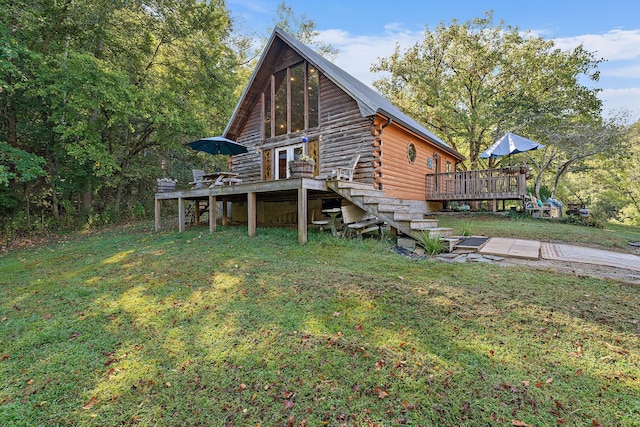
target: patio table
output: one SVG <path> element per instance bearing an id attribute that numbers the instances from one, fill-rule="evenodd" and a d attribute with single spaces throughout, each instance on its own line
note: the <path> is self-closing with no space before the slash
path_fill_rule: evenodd
<path id="1" fill-rule="evenodd" d="M 329 223 L 331 231 L 333 236 L 337 236 L 336 224 L 336 220 L 338 215 L 342 213 L 341 208 L 332 208 L 328 209 L 325 209 L 321 211 L 326 214 L 330 217 L 330 223 Z"/>

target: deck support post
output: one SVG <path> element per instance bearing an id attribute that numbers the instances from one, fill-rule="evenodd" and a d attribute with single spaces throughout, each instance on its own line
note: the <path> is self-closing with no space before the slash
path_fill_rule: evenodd
<path id="1" fill-rule="evenodd" d="M 227 224 L 228 226 L 228 213 L 227 198 L 225 197 L 223 197 L 222 202 L 222 225 L 226 226 Z"/>
<path id="2" fill-rule="evenodd" d="M 161 227 L 161 200 L 156 198 L 155 201 L 155 230 L 156 232 L 160 231 Z"/>
<path id="3" fill-rule="evenodd" d="M 217 204 L 216 197 L 213 195 L 209 195 L 209 227 L 210 233 L 214 233 L 216 231 L 217 209 Z"/>
<path id="4" fill-rule="evenodd" d="M 194 199 L 195 207 L 194 211 L 195 213 L 195 218 L 194 222 L 195 226 L 199 226 L 200 224 L 200 204 L 198 199 L 196 199 L 195 201 Z"/>
<path id="5" fill-rule="evenodd" d="M 184 232 L 185 230 L 185 217 L 184 200 L 182 197 L 178 197 L 178 224 L 179 232 Z"/>
<path id="6" fill-rule="evenodd" d="M 298 244 L 307 244 L 307 224 L 308 220 L 307 215 L 308 208 L 307 191 L 303 183 L 298 190 L 298 219 L 297 217 L 298 225 Z"/>
<path id="7" fill-rule="evenodd" d="M 248 225 L 248 237 L 255 237 L 256 233 L 256 222 L 257 218 L 256 207 L 256 192 L 248 192 L 247 197 L 247 203 Z"/>

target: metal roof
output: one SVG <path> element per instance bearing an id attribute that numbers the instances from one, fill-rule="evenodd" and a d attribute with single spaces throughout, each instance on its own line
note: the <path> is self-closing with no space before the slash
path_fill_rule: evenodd
<path id="1" fill-rule="evenodd" d="M 225 136 L 229 133 L 242 104 L 249 98 L 249 92 L 256 78 L 266 59 L 268 53 L 272 48 L 277 38 L 281 40 L 324 74 L 330 80 L 353 98 L 357 103 L 363 118 L 379 114 L 391 119 L 395 122 L 431 141 L 462 160 L 463 156 L 419 123 L 404 113 L 386 98 L 307 46 L 276 26 L 241 98 L 225 130 Z"/>

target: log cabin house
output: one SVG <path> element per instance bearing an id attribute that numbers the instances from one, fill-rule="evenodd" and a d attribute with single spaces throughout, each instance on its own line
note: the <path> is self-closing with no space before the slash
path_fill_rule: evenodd
<path id="1" fill-rule="evenodd" d="M 223 224 L 227 219 L 227 206 L 231 202 L 231 216 L 234 221 L 247 223 L 249 235 L 255 235 L 257 225 L 297 224 L 300 244 L 307 242 L 307 223 L 312 213 L 318 217 L 324 207 L 337 204 L 354 204 L 389 224 L 393 229 L 410 236 L 427 229 L 435 235 L 445 235 L 449 231 L 437 228 L 437 220 L 425 218 L 425 214 L 441 209 L 444 201 L 477 199 L 481 196 L 469 194 L 468 176 L 459 176 L 456 166 L 464 157 L 385 98 L 282 30 L 275 28 L 224 132 L 224 136 L 246 147 L 249 152 L 231 157 L 229 166 L 242 180 L 242 184 L 190 190 L 156 193 L 156 229 L 160 229 L 160 208 L 162 200 L 178 199 L 180 231 L 184 230 L 185 216 L 185 201 L 195 204 L 195 223 L 200 219 L 200 201 L 214 207 L 223 199 Z M 288 163 L 299 158 L 302 153 L 316 160 L 312 178 L 291 178 Z M 351 181 L 329 179 L 333 169 L 346 166 L 353 160 L 357 160 Z M 210 231 L 215 231 L 215 221 L 210 221 Z M 482 196 L 486 196 L 486 182 Z"/>

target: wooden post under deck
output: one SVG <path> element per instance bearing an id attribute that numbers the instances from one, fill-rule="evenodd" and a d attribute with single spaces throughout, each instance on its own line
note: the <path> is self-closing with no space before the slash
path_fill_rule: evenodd
<path id="1" fill-rule="evenodd" d="M 298 244 L 307 244 L 307 212 L 308 208 L 307 193 L 307 189 L 302 186 L 298 189 Z"/>
<path id="2" fill-rule="evenodd" d="M 182 197 L 178 197 L 178 212 L 179 232 L 184 232 L 185 230 L 185 215 L 184 204 L 184 200 Z"/>
<path id="3" fill-rule="evenodd" d="M 161 200 L 159 199 L 155 199 L 155 230 L 156 232 L 160 231 L 161 227 Z"/>
<path id="4" fill-rule="evenodd" d="M 285 195 L 284 201 L 292 201 L 297 196 L 298 243 L 305 245 L 308 241 L 308 203 L 309 191 L 322 192 L 329 192 L 330 189 L 325 181 L 301 178 L 286 180 L 240 184 L 235 186 L 227 186 L 219 188 L 205 188 L 173 191 L 162 194 L 156 192 L 155 199 L 155 227 L 158 232 L 161 228 L 161 205 L 164 200 L 178 200 L 178 224 L 179 232 L 184 232 L 186 228 L 186 208 L 185 203 L 192 201 L 209 203 L 209 228 L 211 233 L 215 232 L 217 227 L 216 221 L 218 216 L 222 216 L 222 222 L 226 225 L 228 217 L 228 199 L 233 196 L 235 201 L 239 195 L 247 195 L 247 216 L 248 234 L 251 238 L 257 234 L 257 196 L 274 192 Z M 201 207 L 195 205 L 193 209 L 197 218 L 203 212 Z M 218 201 L 223 204 L 223 214 L 219 214 Z"/>
<path id="5" fill-rule="evenodd" d="M 228 212 L 227 199 L 228 198 L 224 197 L 222 199 L 222 225 L 226 226 L 228 223 Z"/>
<path id="6" fill-rule="evenodd" d="M 256 223 L 257 219 L 256 204 L 256 192 L 248 192 L 247 196 L 248 224 L 248 233 L 249 237 L 255 237 L 256 233 Z"/>
<path id="7" fill-rule="evenodd" d="M 195 211 L 194 209 L 195 215 L 195 220 L 194 222 L 195 226 L 199 226 L 200 224 L 200 204 L 199 200 L 194 200 L 195 206 Z"/>
<path id="8" fill-rule="evenodd" d="M 216 231 L 217 209 L 217 204 L 216 197 L 213 195 L 209 195 L 209 223 L 210 233 L 214 233 Z"/>

